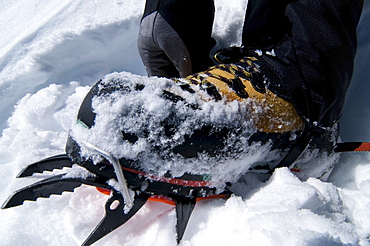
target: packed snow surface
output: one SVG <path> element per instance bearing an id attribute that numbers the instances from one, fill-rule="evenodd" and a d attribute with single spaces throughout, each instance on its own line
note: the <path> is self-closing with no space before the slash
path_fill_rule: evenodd
<path id="1" fill-rule="evenodd" d="M 15 179 L 22 168 L 35 161 L 63 152 L 69 130 L 76 127 L 76 116 L 82 100 L 95 82 L 114 72 L 125 72 L 145 76 L 145 70 L 139 58 L 136 46 L 136 40 L 140 19 L 144 6 L 144 0 L 89 1 L 85 0 L 29 0 L 25 1 L 0 1 L 0 81 L 0 125 L 2 132 L 0 143 L 0 166 L 1 184 L 0 199 L 1 203 L 15 190 L 40 179 L 40 175 L 25 179 Z M 324 182 L 315 178 L 300 180 L 286 168 L 278 169 L 267 182 L 262 182 L 247 175 L 240 183 L 240 193 L 227 200 L 212 200 L 199 202 L 194 210 L 181 245 L 369 245 L 370 227 L 370 160 L 367 153 L 343 154 L 328 181 Z M 0 245 L 80 245 L 102 218 L 107 197 L 91 187 L 83 186 L 74 192 L 30 202 L 18 207 L 0 211 Z M 354 77 L 348 95 L 342 120 L 341 137 L 346 141 L 370 141 L 370 132 L 368 128 L 370 120 L 368 91 L 370 46 L 369 24 L 370 12 L 369 1 L 366 1 L 362 19 L 359 29 L 359 46 Z M 160 203 L 148 202 L 130 221 L 95 244 L 99 245 L 176 245 L 174 207 Z M 240 43 L 240 36 L 247 0 L 216 0 L 216 19 L 214 27 L 214 36 L 221 47 Z M 148 108 L 163 109 L 163 105 L 150 104 Z M 222 112 L 215 112 L 215 116 L 222 117 Z"/>

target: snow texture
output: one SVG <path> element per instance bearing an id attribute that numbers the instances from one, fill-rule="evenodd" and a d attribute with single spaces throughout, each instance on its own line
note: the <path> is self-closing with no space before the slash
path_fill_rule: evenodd
<path id="1" fill-rule="evenodd" d="M 128 76 L 145 75 L 145 70 L 139 58 L 136 45 L 139 22 L 144 6 L 144 0 L 89 1 L 85 0 L 28 0 L 24 1 L 0 1 L 0 29 L 2 33 L 0 41 L 0 126 L 2 133 L 0 140 L 0 171 L 1 179 L 0 202 L 4 201 L 14 191 L 40 179 L 41 174 L 24 180 L 15 178 L 22 168 L 33 162 L 52 155 L 63 153 L 68 131 L 76 129 L 76 116 L 81 102 L 93 84 L 106 76 Z M 311 177 L 303 181 L 299 179 L 286 168 L 278 169 L 267 182 L 261 182 L 251 175 L 246 175 L 239 183 L 240 192 L 226 201 L 216 199 L 197 203 L 182 241 L 180 245 L 369 245 L 370 227 L 370 159 L 367 153 L 347 153 L 342 155 L 327 183 Z M 12 246 L 39 245 L 80 245 L 102 218 L 107 197 L 91 187 L 83 186 L 74 192 L 26 203 L 22 206 L 0 211 L 0 245 Z M 359 32 L 359 46 L 353 82 L 349 91 L 342 120 L 341 135 L 344 141 L 370 141 L 369 123 L 370 119 L 368 90 L 370 46 L 369 24 L 370 12 L 370 1 L 366 0 Z M 176 245 L 174 207 L 160 203 L 149 202 L 129 221 L 94 245 Z M 214 36 L 218 41 L 218 47 L 239 44 L 247 0 L 216 0 L 216 19 L 214 27 Z M 145 106 L 157 112 L 167 106 L 158 101 Z M 224 112 L 213 111 L 215 117 L 222 117 Z M 318 159 L 315 164 L 331 161 Z M 162 79 L 162 86 L 168 86 L 166 80 Z M 235 110 L 239 107 L 235 105 L 227 110 Z M 83 171 L 77 171 L 76 175 L 85 175 Z M 146 146 L 137 146 L 138 150 Z"/>

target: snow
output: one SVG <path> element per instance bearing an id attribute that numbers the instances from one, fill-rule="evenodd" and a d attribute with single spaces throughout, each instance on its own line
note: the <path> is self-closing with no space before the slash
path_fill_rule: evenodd
<path id="1" fill-rule="evenodd" d="M 40 175 L 25 179 L 15 179 L 22 168 L 33 162 L 52 155 L 63 153 L 68 132 L 74 125 L 79 105 L 92 85 L 98 80 L 111 73 L 123 71 L 145 76 L 145 70 L 138 56 L 136 41 L 140 17 L 144 7 L 144 0 L 86 1 L 27 0 L 23 1 L 0 1 L 0 29 L 2 33 L 0 44 L 0 126 L 2 132 L 0 143 L 0 185 L 0 201 L 4 202 L 10 193 L 39 179 Z M 347 153 L 342 156 L 327 183 L 312 177 L 303 182 L 285 168 L 278 169 L 268 181 L 263 183 L 247 175 L 248 183 L 240 182 L 243 192 L 226 200 L 212 200 L 199 202 L 194 210 L 183 239 L 181 245 L 369 245 L 370 227 L 370 159 L 367 153 Z M 102 218 L 107 197 L 91 187 L 83 186 L 74 192 L 26 203 L 22 206 L 0 211 L 0 245 L 80 245 Z M 370 46 L 369 24 L 370 12 L 370 0 L 367 1 L 359 31 L 359 47 L 354 76 L 348 95 L 342 119 L 341 136 L 344 141 L 370 141 L 368 126 L 370 119 L 368 90 Z M 96 245 L 176 245 L 175 230 L 175 212 L 173 207 L 161 203 L 149 202 L 127 223 L 96 243 Z M 240 32 L 247 0 L 220 0 L 216 0 L 216 22 L 214 28 L 214 35 L 222 46 L 240 43 Z M 156 108 L 162 105 L 149 105 Z"/>
<path id="2" fill-rule="evenodd" d="M 248 100 L 242 102 L 222 100 L 218 101 L 211 100 L 210 96 L 196 85 L 190 85 L 197 94 L 184 91 L 170 79 L 141 76 L 125 72 L 108 74 L 98 85 L 98 95 L 92 99 L 92 111 L 96 114 L 94 124 L 90 129 L 79 121 L 72 126 L 70 133 L 74 140 L 82 145 L 82 156 L 88 157 L 96 155 L 92 149 L 85 147 L 86 143 L 90 144 L 110 153 L 117 158 L 126 158 L 137 161 L 140 165 L 141 170 L 154 176 L 162 177 L 169 169 L 174 177 L 179 177 L 186 173 L 202 175 L 206 174 L 209 178 L 207 180 L 214 183 L 221 192 L 225 189 L 225 181 L 235 182 L 255 163 L 261 163 L 267 159 L 278 161 L 281 157 L 279 151 L 271 151 L 270 141 L 261 147 L 261 143 L 249 144 L 248 139 L 257 131 L 251 119 L 250 101 Z M 224 145 L 215 154 L 199 152 L 198 156 L 185 158 L 179 154 L 174 153 L 173 149 L 183 144 L 187 136 L 192 136 L 194 132 L 208 126 L 212 126 L 215 132 L 228 128 L 229 132 L 223 141 Z M 164 89 L 184 99 L 173 102 L 163 97 Z M 121 132 L 135 136 L 137 140 L 133 142 L 123 140 Z M 105 94 L 104 91 L 115 87 L 114 93 Z M 138 85 L 146 85 L 139 90 L 134 90 Z M 167 128 L 162 122 L 168 122 Z"/>

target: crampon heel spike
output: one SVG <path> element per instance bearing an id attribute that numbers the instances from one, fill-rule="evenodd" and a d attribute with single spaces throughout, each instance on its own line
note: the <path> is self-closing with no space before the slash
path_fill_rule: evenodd
<path id="1" fill-rule="evenodd" d="M 176 226 L 177 236 L 177 243 L 179 244 L 182 239 L 186 229 L 189 220 L 196 203 L 196 197 L 192 198 L 187 197 L 183 197 L 181 198 L 177 198 L 175 199 L 176 209 L 177 222 Z"/>
<path id="2" fill-rule="evenodd" d="M 60 154 L 62 155 L 58 155 L 47 158 L 29 165 L 25 168 L 18 174 L 17 178 L 23 177 L 27 177 L 31 176 L 35 173 L 41 173 L 45 171 L 52 171 L 55 169 L 61 169 L 65 167 L 72 167 L 73 163 L 70 159 L 67 154 Z"/>
<path id="3" fill-rule="evenodd" d="M 124 200 L 121 194 L 113 190 L 113 194 L 107 201 L 105 207 L 106 212 L 104 217 L 99 224 L 88 237 L 82 245 L 83 246 L 88 246 L 94 243 L 114 230 L 128 221 L 132 216 L 136 214 L 139 209 L 146 203 L 150 196 L 150 195 L 145 193 L 141 193 L 135 196 L 132 208 L 126 213 L 124 212 L 125 207 Z"/>

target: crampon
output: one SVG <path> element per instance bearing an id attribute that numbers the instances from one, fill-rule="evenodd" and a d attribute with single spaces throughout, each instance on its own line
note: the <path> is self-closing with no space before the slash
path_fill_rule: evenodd
<path id="1" fill-rule="evenodd" d="M 3 209 L 22 205 L 25 200 L 29 200 L 33 201 L 40 197 L 47 198 L 53 195 L 57 195 L 67 191 L 72 192 L 78 187 L 84 184 L 97 187 L 99 191 L 110 195 L 105 205 L 105 215 L 99 224 L 88 237 L 82 245 L 90 245 L 103 237 L 129 220 L 148 200 L 160 201 L 176 206 L 177 222 L 177 240 L 179 243 L 184 234 L 185 229 L 196 202 L 201 199 L 226 197 L 230 194 L 226 192 L 219 194 L 215 194 L 215 189 L 210 187 L 208 182 L 202 180 L 202 177 L 195 175 L 185 175 L 176 178 L 168 177 L 155 177 L 133 168 L 130 161 L 118 160 L 92 145 L 89 146 L 106 158 L 106 159 L 97 165 L 90 160 L 81 161 L 76 163 L 74 157 L 70 157 L 77 152 L 72 152 L 71 156 L 64 154 L 51 157 L 32 164 L 25 168 L 17 177 L 28 177 L 35 173 L 41 173 L 44 171 L 50 171 L 67 167 L 72 167 L 73 164 L 77 164 L 90 171 L 92 175 L 88 177 L 67 177 L 67 174 L 59 174 L 35 183 L 17 191 L 11 196 L 7 200 L 2 207 Z M 71 139 L 68 140 L 67 148 L 77 148 L 76 143 Z M 117 180 L 118 185 L 108 185 L 111 179 Z M 146 187 L 144 191 L 142 187 Z"/>
<path id="2" fill-rule="evenodd" d="M 227 198 L 232 193 L 229 188 L 229 180 L 221 180 L 225 184 L 222 189 L 217 189 L 214 180 L 210 180 L 207 175 L 187 171 L 179 175 L 173 175 L 171 170 L 162 175 L 149 170 L 139 158 L 117 157 L 96 144 L 83 139 L 76 140 L 74 134 L 69 134 L 64 154 L 51 157 L 32 164 L 23 169 L 18 177 L 29 177 L 36 173 L 58 169 L 63 169 L 64 173 L 54 175 L 16 191 L 3 203 L 3 209 L 22 205 L 25 200 L 34 201 L 40 197 L 47 198 L 53 195 L 59 195 L 65 192 L 72 192 L 82 185 L 93 186 L 110 195 L 105 205 L 105 214 L 102 220 L 86 239 L 82 245 L 86 246 L 94 243 L 125 223 L 138 212 L 143 205 L 149 200 L 163 201 L 176 207 L 177 222 L 176 227 L 178 244 L 182 239 L 190 217 L 197 201 L 201 199 L 218 198 Z M 260 77 L 255 75 L 258 71 L 253 64 L 254 60 L 247 60 L 238 65 L 214 67 L 205 73 L 196 75 L 187 79 L 192 83 L 177 86 L 180 91 L 185 91 L 177 94 L 171 88 L 160 93 L 158 98 L 163 98 L 166 106 L 170 104 L 177 105 L 189 110 L 184 113 L 184 117 L 191 112 L 198 113 L 202 107 L 193 102 L 187 102 L 182 96 L 176 95 L 183 93 L 198 94 L 193 91 L 194 86 L 201 86 L 205 94 L 209 93 L 210 97 L 204 101 L 221 100 L 223 96 L 230 97 L 228 101 L 237 100 L 243 103 L 248 97 L 256 101 L 261 100 L 261 107 L 273 99 L 266 109 L 278 99 L 264 88 L 257 90 L 253 83 L 260 83 Z M 241 143 L 243 122 L 238 127 L 239 121 L 230 119 L 233 125 L 229 128 L 224 125 L 212 126 L 204 124 L 190 133 L 186 133 L 182 143 L 178 146 L 168 145 L 153 145 L 152 151 L 157 151 L 159 156 L 166 156 L 163 152 L 170 153 L 171 157 L 180 155 L 186 158 L 196 158 L 201 154 L 207 153 L 212 156 L 223 151 L 227 158 L 236 158 L 245 152 Z M 281 128 L 282 122 L 277 121 L 278 129 L 282 132 L 274 132 L 271 128 L 275 122 L 269 122 L 268 132 L 264 134 L 260 128 L 258 133 L 250 136 L 249 140 L 242 143 L 251 144 L 255 139 L 259 141 L 272 139 L 274 143 L 272 148 L 288 150 L 282 160 L 277 162 L 273 167 L 290 166 L 304 149 L 311 138 L 310 134 L 305 134 L 304 129 L 298 127 L 296 132 L 298 136 L 294 141 L 290 139 L 291 124 L 287 124 L 286 132 Z M 93 103 L 95 96 L 103 98 L 120 91 L 122 97 L 128 94 L 141 91 L 146 86 L 136 82 L 127 87 L 122 79 L 115 82 L 114 78 L 104 82 L 100 81 L 94 86 L 82 102 L 77 119 L 78 123 L 90 130 L 95 126 L 97 115 L 93 108 Z M 181 125 L 182 117 L 175 115 L 179 108 L 174 108 L 159 125 L 167 142 L 176 137 L 179 128 L 183 129 L 187 125 Z M 126 144 L 132 144 L 151 134 L 144 130 L 135 134 L 121 130 L 120 136 Z M 336 150 L 340 152 L 347 151 L 368 151 L 368 144 L 338 144 Z M 273 170 L 270 164 L 264 172 L 261 166 L 247 165 L 243 172 L 256 171 L 269 175 Z M 73 169 L 75 164 L 84 170 L 85 175 L 70 175 L 68 170 Z M 131 115 L 123 110 L 129 119 L 140 116 L 143 106 L 139 105 Z M 210 160 L 223 162 L 222 155 Z M 291 110 L 293 107 L 288 107 L 282 102 L 277 103 Z M 227 172 L 228 165 L 219 170 Z M 262 125 L 266 121 L 262 121 L 255 125 Z M 297 118 L 293 112 L 291 118 Z M 170 87 L 165 82 L 164 88 Z M 284 117 L 289 114 L 282 112 Z M 297 127 L 301 123 L 297 120 Z M 236 142 L 235 149 L 232 142 Z M 149 143 L 155 142 L 154 138 Z M 85 152 L 90 155 L 81 154 Z"/>

